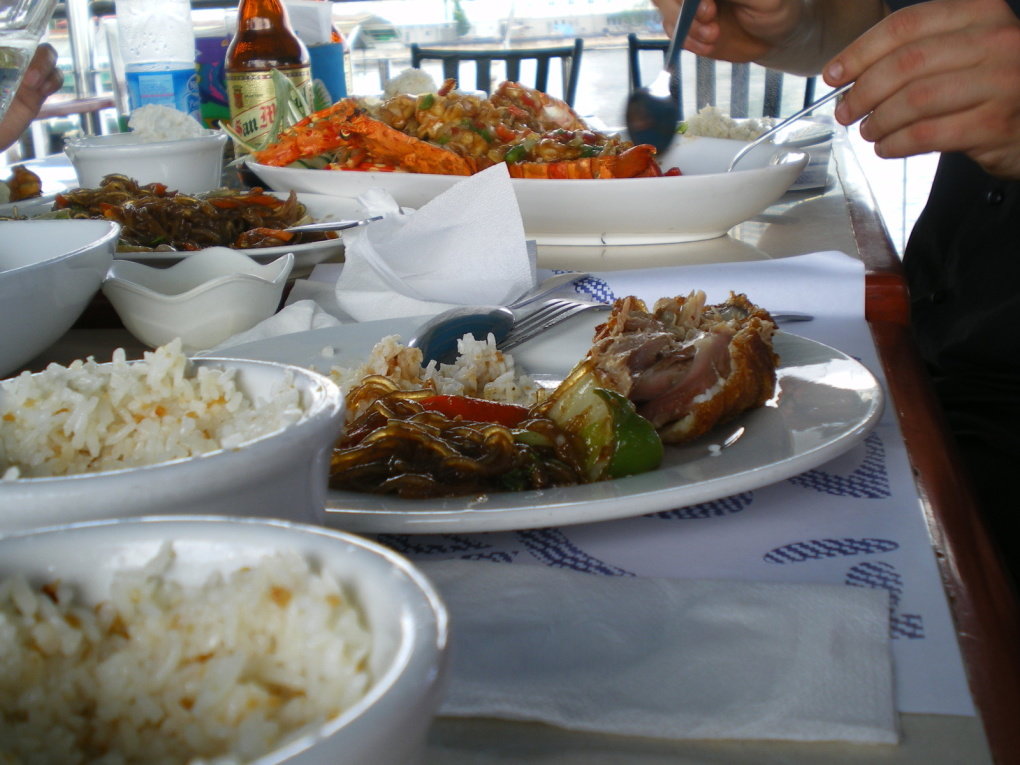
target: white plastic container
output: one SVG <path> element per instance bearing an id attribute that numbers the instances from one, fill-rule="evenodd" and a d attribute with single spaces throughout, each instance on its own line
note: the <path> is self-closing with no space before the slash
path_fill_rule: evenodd
<path id="1" fill-rule="evenodd" d="M 201 120 L 196 63 L 196 47 L 189 0 L 118 0 L 116 7 L 120 47 L 126 74 L 130 107 L 132 111 L 144 105 L 155 104 L 171 107 Z"/>

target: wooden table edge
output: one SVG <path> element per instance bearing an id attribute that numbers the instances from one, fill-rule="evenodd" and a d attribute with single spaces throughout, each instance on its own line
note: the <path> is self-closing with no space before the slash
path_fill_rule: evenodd
<path id="1" fill-rule="evenodd" d="M 854 152 L 845 140 L 837 164 L 859 253 L 865 265 L 865 311 L 886 377 L 890 397 L 905 441 L 926 522 L 949 603 L 975 704 L 979 710 L 994 762 L 1001 765 L 1020 762 L 1020 727 L 1016 723 L 1020 708 L 1020 610 L 1018 600 L 979 511 L 973 488 L 960 469 L 962 461 L 909 328 L 909 297 L 902 266 Z"/>

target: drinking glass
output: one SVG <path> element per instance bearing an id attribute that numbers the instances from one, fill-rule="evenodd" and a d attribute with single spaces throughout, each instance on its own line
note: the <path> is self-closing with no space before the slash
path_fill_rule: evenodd
<path id="1" fill-rule="evenodd" d="M 0 0 L 0 121 L 6 113 L 28 66 L 53 14 L 58 0 Z"/>

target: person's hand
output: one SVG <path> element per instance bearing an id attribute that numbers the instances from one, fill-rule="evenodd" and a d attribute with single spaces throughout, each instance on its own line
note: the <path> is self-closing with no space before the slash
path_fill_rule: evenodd
<path id="1" fill-rule="evenodd" d="M 829 58 L 886 15 L 887 9 L 882 0 L 688 0 L 700 4 L 684 47 L 696 55 L 734 62 L 754 61 L 765 66 L 805 76 L 817 75 Z M 652 0 L 662 13 L 664 30 L 671 35 L 683 0 Z"/>
<path id="2" fill-rule="evenodd" d="M 57 66 L 57 53 L 51 45 L 45 43 L 38 46 L 12 102 L 7 112 L 0 123 L 0 150 L 6 149 L 19 139 L 32 121 L 36 118 L 43 103 L 49 96 L 61 88 L 63 83 L 63 74 Z"/>
<path id="3" fill-rule="evenodd" d="M 1020 179 L 1020 20 L 1003 0 L 933 0 L 897 11 L 856 40 L 830 62 L 823 71 L 825 81 L 834 87 L 852 81 L 856 82 L 835 110 L 836 119 L 846 126 L 863 118 L 859 134 L 874 144 L 878 156 L 896 158 L 930 152 L 963 152 L 991 174 L 1005 178 Z"/>
<path id="4" fill-rule="evenodd" d="M 699 6 L 684 47 L 696 55 L 734 62 L 752 61 L 764 56 L 791 33 L 800 22 L 804 5 L 803 0 L 701 0 L 688 0 L 688 2 L 698 2 Z M 653 0 L 663 18 L 663 27 L 667 35 L 672 35 L 683 0 Z"/>

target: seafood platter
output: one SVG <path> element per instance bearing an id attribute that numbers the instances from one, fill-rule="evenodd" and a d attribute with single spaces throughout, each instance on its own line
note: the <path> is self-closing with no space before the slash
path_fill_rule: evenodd
<path id="1" fill-rule="evenodd" d="M 541 244 L 653 244 L 703 240 L 718 237 L 779 199 L 800 175 L 808 159 L 804 152 L 765 146 L 752 153 L 736 173 L 725 169 L 739 146 L 727 141 L 679 141 L 663 157 L 650 146 L 633 144 L 619 134 L 593 130 L 567 103 L 517 83 L 503 82 L 490 97 L 457 92 L 451 79 L 434 93 L 403 94 L 387 99 L 348 97 L 282 131 L 274 142 L 252 153 L 246 165 L 270 188 L 353 198 L 372 187 L 387 190 L 401 206 L 418 208 L 453 185 L 458 179 L 504 163 L 513 181 L 527 236 Z"/>

